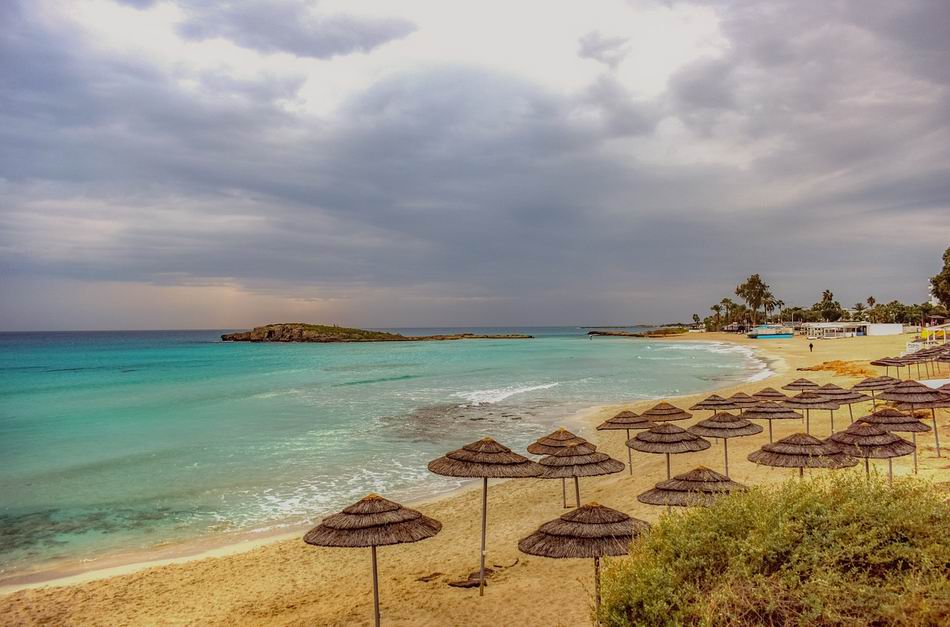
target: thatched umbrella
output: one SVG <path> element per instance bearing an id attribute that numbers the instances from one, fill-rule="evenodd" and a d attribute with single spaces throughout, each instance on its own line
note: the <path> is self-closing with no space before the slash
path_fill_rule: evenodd
<path id="1" fill-rule="evenodd" d="M 728 460 L 728 438 L 754 435 L 762 432 L 763 428 L 759 425 L 755 424 L 744 418 L 723 412 L 715 414 L 710 418 L 699 422 L 687 430 L 696 436 L 719 438 L 723 440 L 724 448 L 724 459 L 725 475 L 729 477 Z"/>
<path id="2" fill-rule="evenodd" d="M 900 368 L 904 367 L 908 364 L 906 364 L 898 358 L 885 357 L 869 362 L 872 365 L 885 367 L 885 375 L 889 375 L 889 367 L 895 367 L 899 380 L 900 376 Z"/>
<path id="3" fill-rule="evenodd" d="M 641 413 L 641 417 L 646 418 L 655 423 L 661 422 L 678 421 L 693 418 L 691 414 L 667 402 L 661 402 L 653 407 Z"/>
<path id="4" fill-rule="evenodd" d="M 326 518 L 304 536 L 304 541 L 312 545 L 326 547 L 371 547 L 375 626 L 380 626 L 380 613 L 377 564 L 377 546 L 383 546 L 415 542 L 434 536 L 441 530 L 442 524 L 415 511 L 375 494 L 369 494 L 361 500 Z"/>
<path id="5" fill-rule="evenodd" d="M 631 411 L 626 410 L 621 412 L 597 426 L 597 430 L 625 430 L 627 441 L 632 437 L 630 433 L 631 429 L 636 430 L 647 429 L 656 426 L 649 419 L 641 416 Z M 632 449 L 628 448 L 628 466 L 630 475 L 632 475 Z"/>
<path id="6" fill-rule="evenodd" d="M 526 554 L 552 558 L 594 558 L 595 611 L 599 615 L 601 598 L 600 589 L 600 557 L 627 555 L 633 539 L 650 528 L 649 523 L 595 503 L 590 503 L 540 526 L 538 530 L 518 543 L 519 550 Z"/>
<path id="7" fill-rule="evenodd" d="M 658 482 L 654 488 L 637 496 L 638 501 L 646 504 L 687 507 L 692 506 L 698 506 L 707 507 L 712 505 L 717 498 L 733 491 L 739 491 L 747 489 L 744 485 L 734 481 L 723 475 L 705 467 L 700 466 L 686 473 Z"/>
<path id="8" fill-rule="evenodd" d="M 767 387 L 751 395 L 753 398 L 763 401 L 784 401 L 788 396 L 771 387 Z"/>
<path id="9" fill-rule="evenodd" d="M 836 444 L 822 441 L 810 435 L 798 433 L 768 444 L 763 445 L 760 449 L 748 455 L 748 460 L 758 464 L 775 467 L 798 468 L 800 477 L 804 475 L 804 468 L 840 468 L 857 465 L 858 461 L 840 450 Z"/>
<path id="10" fill-rule="evenodd" d="M 941 405 L 946 399 L 945 393 L 931 388 L 916 381 L 906 380 L 883 392 L 880 397 L 884 400 L 895 401 L 900 409 L 909 408 L 912 414 L 918 408 L 927 408 L 931 410 L 937 457 L 941 457 L 938 428 L 937 428 L 935 408 Z"/>
<path id="11" fill-rule="evenodd" d="M 914 468 L 914 474 L 918 473 L 918 463 L 916 447 L 916 433 L 930 431 L 930 427 L 918 419 L 916 415 L 903 412 L 891 407 L 882 407 L 868 415 L 858 419 L 858 421 L 878 426 L 889 432 L 911 432 L 914 448 L 913 454 Z"/>
<path id="12" fill-rule="evenodd" d="M 750 420 L 767 420 L 769 427 L 769 443 L 773 442 L 773 434 L 772 421 L 783 419 L 802 419 L 802 415 L 787 407 L 780 403 L 771 401 L 761 401 L 743 413 L 743 417 Z"/>
<path id="13" fill-rule="evenodd" d="M 481 528 L 481 540 L 479 594 L 483 596 L 485 583 L 484 570 L 486 550 L 487 509 L 488 478 L 524 478 L 540 476 L 543 470 L 542 466 L 512 451 L 489 437 L 485 437 L 428 463 L 428 469 L 432 472 L 446 476 L 466 478 L 482 478 L 483 482 Z"/>
<path id="14" fill-rule="evenodd" d="M 708 410 L 714 413 L 721 411 L 740 409 L 738 405 L 729 399 L 726 399 L 716 394 L 713 394 L 688 408 L 691 411 L 697 411 Z"/>
<path id="15" fill-rule="evenodd" d="M 845 389 L 832 383 L 828 383 L 819 388 L 816 393 L 823 395 L 842 405 L 847 405 L 849 410 L 849 417 L 853 423 L 854 420 L 852 406 L 854 404 L 871 400 L 871 397 L 861 393 Z M 831 429 L 834 433 L 834 412 L 832 409 L 831 414 Z"/>
<path id="16" fill-rule="evenodd" d="M 810 410 L 815 409 L 826 409 L 832 411 L 839 408 L 840 404 L 827 397 L 815 392 L 808 391 L 804 391 L 789 398 L 784 402 L 785 406 L 804 411 L 806 427 L 806 433 L 810 433 Z"/>
<path id="17" fill-rule="evenodd" d="M 642 452 L 662 454 L 666 454 L 667 479 L 671 478 L 671 468 L 670 455 L 700 451 L 710 448 L 711 444 L 706 440 L 670 423 L 662 423 L 652 428 L 641 432 L 633 438 L 627 441 L 626 446 Z"/>
<path id="18" fill-rule="evenodd" d="M 851 425 L 845 431 L 832 434 L 828 439 L 837 444 L 842 451 L 855 458 L 864 458 L 867 478 L 870 478 L 869 458 L 888 459 L 888 478 L 891 483 L 893 478 L 892 458 L 912 454 L 916 449 L 915 445 L 880 427 L 869 423 L 858 422 Z"/>
<path id="19" fill-rule="evenodd" d="M 876 401 L 875 392 L 886 390 L 900 382 L 898 379 L 887 376 L 879 376 L 877 377 L 869 377 L 852 386 L 852 390 L 859 392 L 870 392 L 872 400 L 872 405 L 876 408 Z"/>
<path id="20" fill-rule="evenodd" d="M 561 427 L 550 434 L 540 438 L 527 447 L 527 451 L 532 454 L 545 456 L 550 455 L 567 446 L 580 443 L 587 442 L 587 440 Z M 566 480 L 562 478 L 562 506 L 567 509 L 566 498 Z M 575 507 L 579 506 L 578 502 Z"/>
<path id="21" fill-rule="evenodd" d="M 556 453 L 540 459 L 538 463 L 542 466 L 543 470 L 540 477 L 546 479 L 574 477 L 576 503 L 580 503 L 579 477 L 599 476 L 623 471 L 624 464 L 604 453 L 596 451 L 596 446 L 588 442 L 584 442 L 559 449 Z"/>
<path id="22" fill-rule="evenodd" d="M 783 386 L 781 389 L 793 391 L 800 391 L 809 390 L 813 391 L 820 387 L 818 384 L 804 378 L 800 378 Z"/>
<path id="23" fill-rule="evenodd" d="M 753 406 L 759 402 L 759 399 L 756 399 L 749 395 L 743 392 L 737 392 L 727 399 L 740 408 L 740 413 L 743 413 L 745 409 Z"/>

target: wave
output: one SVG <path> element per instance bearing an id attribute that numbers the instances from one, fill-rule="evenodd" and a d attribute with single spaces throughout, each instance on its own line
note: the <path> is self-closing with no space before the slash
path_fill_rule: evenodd
<path id="1" fill-rule="evenodd" d="M 531 386 L 511 386 L 500 388 L 456 393 L 455 396 L 463 398 L 473 405 L 495 404 L 512 396 L 527 392 L 552 388 L 558 385 L 558 381 L 553 383 L 543 384 Z"/>
<path id="2" fill-rule="evenodd" d="M 407 380 L 420 378 L 420 375 L 397 375 L 399 376 L 386 377 L 382 377 L 362 380 L 350 381 L 337 384 L 334 386 L 347 386 L 367 384 L 395 381 Z"/>

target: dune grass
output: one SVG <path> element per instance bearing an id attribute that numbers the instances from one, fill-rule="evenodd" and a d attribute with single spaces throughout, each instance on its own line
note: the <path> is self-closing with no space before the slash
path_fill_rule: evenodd
<path id="1" fill-rule="evenodd" d="M 780 486 L 762 487 L 723 499 L 712 508 L 691 510 L 663 518 L 651 532 L 633 544 L 630 558 L 611 560 L 604 571 L 601 622 L 606 625 L 950 625 L 950 504 L 946 490 L 922 481 L 907 479 L 896 482 L 892 489 L 881 477 L 867 481 L 856 472 L 830 473 L 816 480 L 790 481 Z"/>

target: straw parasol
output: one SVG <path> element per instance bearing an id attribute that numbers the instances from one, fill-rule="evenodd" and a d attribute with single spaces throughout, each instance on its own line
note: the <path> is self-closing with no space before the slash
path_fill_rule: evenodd
<path id="1" fill-rule="evenodd" d="M 916 433 L 930 431 L 930 427 L 918 419 L 915 415 L 903 412 L 891 407 L 882 407 L 868 415 L 858 419 L 858 421 L 878 426 L 889 432 L 909 432 L 912 436 L 912 442 L 915 447 L 913 452 L 914 474 L 918 473 L 918 463 L 916 447 Z"/>
<path id="2" fill-rule="evenodd" d="M 729 477 L 728 462 L 728 438 L 760 434 L 764 429 L 759 425 L 755 424 L 744 418 L 727 413 L 718 413 L 710 418 L 699 422 L 687 430 L 696 436 L 719 438 L 723 440 L 724 448 L 724 459 L 725 475 Z"/>
<path id="3" fill-rule="evenodd" d="M 375 626 L 380 626 L 380 613 L 377 562 L 377 546 L 383 546 L 415 542 L 434 536 L 441 530 L 442 524 L 415 511 L 375 494 L 369 494 L 359 501 L 326 518 L 303 537 L 307 544 L 324 547 L 371 547 Z"/>
<path id="4" fill-rule="evenodd" d="M 889 368 L 894 366 L 897 371 L 898 379 L 900 378 L 900 368 L 905 367 L 907 364 L 897 358 L 885 357 L 869 362 L 872 365 L 885 367 L 885 375 L 889 375 Z"/>
<path id="5" fill-rule="evenodd" d="M 772 421 L 782 419 L 802 419 L 802 415 L 787 407 L 780 403 L 772 401 L 761 401 L 743 413 L 743 417 L 750 420 L 767 420 L 769 425 L 769 443 L 773 442 L 773 434 Z"/>
<path id="6" fill-rule="evenodd" d="M 691 414 L 667 402 L 661 402 L 651 408 L 641 413 L 641 417 L 646 418 L 656 423 L 661 422 L 678 421 L 693 418 Z"/>
<path id="7" fill-rule="evenodd" d="M 861 402 L 870 401 L 871 397 L 861 393 L 845 389 L 832 383 L 828 383 L 820 387 L 816 392 L 827 397 L 841 405 L 847 405 L 849 410 L 849 417 L 853 423 L 854 418 L 853 415 L 852 404 Z M 831 414 L 831 429 L 834 433 L 834 412 L 832 409 Z"/>
<path id="8" fill-rule="evenodd" d="M 526 554 L 558 559 L 569 558 L 594 558 L 595 611 L 599 616 L 600 604 L 600 561 L 602 557 L 627 555 L 633 539 L 650 528 L 649 523 L 629 516 L 616 510 L 594 503 L 589 503 L 542 525 L 531 535 L 519 541 L 518 549 Z"/>
<path id="9" fill-rule="evenodd" d="M 670 455 L 700 451 L 710 448 L 711 444 L 706 440 L 670 423 L 662 423 L 648 430 L 642 431 L 633 438 L 627 441 L 626 446 L 642 452 L 661 454 L 666 454 L 667 479 L 671 478 L 671 468 Z"/>
<path id="10" fill-rule="evenodd" d="M 870 478 L 869 458 L 888 459 L 888 480 L 892 483 L 893 475 L 892 458 L 912 454 L 917 449 L 915 445 L 873 424 L 859 422 L 851 425 L 845 431 L 832 434 L 828 439 L 837 444 L 842 451 L 855 458 L 864 458 L 866 474 Z"/>
<path id="11" fill-rule="evenodd" d="M 818 388 L 818 384 L 804 378 L 800 378 L 783 386 L 782 389 L 786 390 L 795 391 L 814 390 Z"/>
<path id="12" fill-rule="evenodd" d="M 800 410 L 804 410 L 806 426 L 806 433 L 810 433 L 810 410 L 815 409 L 826 409 L 832 411 L 839 408 L 840 404 L 827 397 L 812 391 L 804 391 L 791 397 L 784 401 L 785 406 Z"/>
<path id="13" fill-rule="evenodd" d="M 712 505 L 717 498 L 728 493 L 747 489 L 744 485 L 731 480 L 726 476 L 705 467 L 700 466 L 688 472 L 657 483 L 655 487 L 637 496 L 637 500 L 643 503 L 654 505 L 679 506 L 683 507 L 696 506 L 708 507 Z"/>
<path id="14" fill-rule="evenodd" d="M 628 440 L 632 437 L 630 433 L 631 429 L 638 430 L 651 428 L 654 424 L 649 418 L 643 417 L 631 411 L 624 410 L 597 426 L 597 430 L 626 430 L 626 437 Z M 628 449 L 628 467 L 630 475 L 632 475 L 632 449 Z"/>
<path id="15" fill-rule="evenodd" d="M 937 457 L 941 457 L 938 428 L 937 428 L 935 408 L 942 405 L 946 398 L 946 394 L 942 391 L 933 389 L 914 380 L 905 380 L 883 392 L 880 397 L 885 400 L 898 402 L 898 409 L 909 408 L 912 414 L 918 408 L 929 408 L 931 412 Z"/>
<path id="16" fill-rule="evenodd" d="M 754 399 L 765 401 L 784 401 L 788 396 L 771 387 L 767 387 L 751 395 Z"/>
<path id="17" fill-rule="evenodd" d="M 540 477 L 545 479 L 574 477 L 576 503 L 580 503 L 579 477 L 598 476 L 620 472 L 624 469 L 624 464 L 604 453 L 597 451 L 595 446 L 587 441 L 562 448 L 552 455 L 545 457 L 538 461 L 543 470 Z"/>
<path id="18" fill-rule="evenodd" d="M 486 550 L 487 508 L 488 478 L 523 478 L 539 476 L 543 469 L 540 465 L 516 453 L 488 436 L 429 462 L 428 468 L 431 472 L 446 476 L 468 478 L 482 478 L 483 482 L 482 501 L 479 594 L 483 596 L 485 583 L 484 570 Z"/>
<path id="19" fill-rule="evenodd" d="M 875 392 L 886 390 L 900 382 L 898 379 L 887 376 L 880 376 L 876 377 L 869 377 L 851 387 L 853 391 L 862 392 L 870 392 L 873 406 L 876 407 L 876 401 Z"/>
<path id="20" fill-rule="evenodd" d="M 583 442 L 587 442 L 587 440 L 561 427 L 547 436 L 543 436 L 527 447 L 527 451 L 534 455 L 551 455 L 566 446 Z M 562 506 L 567 509 L 566 498 L 566 480 L 562 479 Z M 575 506 L 579 506 L 579 502 Z"/>
<path id="21" fill-rule="evenodd" d="M 740 413 L 743 413 L 746 408 L 754 406 L 759 400 L 743 392 L 737 392 L 731 396 L 728 400 L 732 401 L 740 409 Z"/>
<path id="22" fill-rule="evenodd" d="M 775 467 L 799 468 L 799 476 L 804 476 L 804 468 L 840 468 L 857 465 L 857 460 L 841 451 L 839 447 L 833 443 L 824 442 L 808 434 L 798 433 L 768 444 L 763 445 L 760 449 L 748 455 L 748 460 L 757 464 Z"/>
<path id="23" fill-rule="evenodd" d="M 692 411 L 710 410 L 714 413 L 720 411 L 740 409 L 738 405 L 729 399 L 726 399 L 718 395 L 714 394 L 688 408 Z"/>

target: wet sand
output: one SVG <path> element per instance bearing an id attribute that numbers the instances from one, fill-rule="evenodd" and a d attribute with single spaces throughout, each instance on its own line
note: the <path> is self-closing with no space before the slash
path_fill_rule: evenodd
<path id="1" fill-rule="evenodd" d="M 0 597 L 0 624 L 115 625 L 371 625 L 372 605 L 368 550 L 314 548 L 293 537 L 218 550 L 213 556 L 145 567 L 137 565 L 81 575 L 79 583 L 59 579 L 38 588 L 15 590 Z M 592 580 L 591 560 L 551 560 L 519 554 L 516 542 L 562 512 L 560 482 L 531 479 L 492 483 L 489 494 L 488 564 L 502 566 L 491 579 L 483 599 L 477 591 L 448 587 L 447 581 L 461 579 L 477 568 L 480 498 L 477 482 L 462 491 L 414 506 L 444 523 L 443 532 L 421 543 L 379 549 L 382 615 L 388 625 L 488 625 L 515 624 L 588 625 Z M 702 333 L 663 341 L 730 341 L 756 347 L 776 374 L 768 379 L 718 390 L 723 395 L 781 385 L 802 375 L 819 383 L 854 384 L 863 370 L 881 371 L 866 364 L 870 359 L 900 353 L 911 336 L 855 338 L 814 342 L 816 352 L 809 354 L 805 339 L 753 341 L 731 335 Z M 665 456 L 634 453 L 634 472 L 581 480 L 582 501 L 596 501 L 653 522 L 666 510 L 638 503 L 635 496 L 665 477 Z M 746 455 L 768 440 L 765 434 L 730 441 L 731 478 L 749 485 L 792 479 L 795 471 L 759 467 L 745 460 Z M 585 415 L 579 431 L 611 456 L 626 462 L 623 432 L 597 432 L 594 426 L 620 409 L 644 410 L 656 400 L 593 409 Z M 931 433 L 918 436 L 920 476 L 942 481 L 950 480 L 950 454 L 936 459 Z M 708 451 L 672 457 L 674 475 L 702 464 L 722 472 L 722 444 L 716 440 Z M 811 431 L 820 438 L 829 434 L 828 412 L 814 412 Z M 776 439 L 805 429 L 799 421 L 775 421 Z M 852 362 L 833 370 L 796 371 L 834 360 Z M 938 414 L 942 442 L 950 442 L 947 409 Z M 913 463 L 909 457 L 894 460 L 897 476 L 909 474 Z M 685 408 L 706 394 L 667 399 Z M 847 424 L 847 409 L 835 413 L 839 430 Z M 710 412 L 695 412 L 693 420 L 675 423 L 684 427 L 708 416 Z M 855 406 L 856 416 L 868 407 Z M 886 463 L 872 462 L 886 472 Z M 472 440 L 487 434 L 472 433 Z"/>

